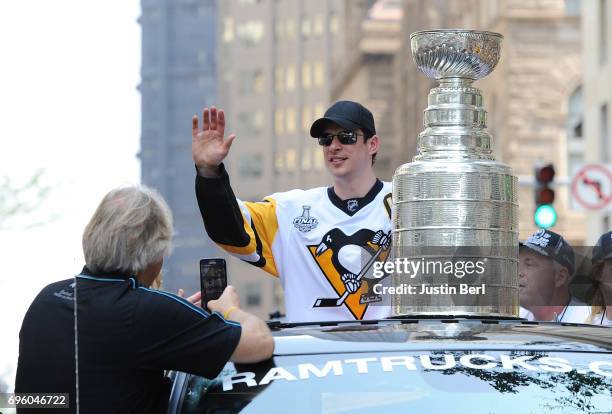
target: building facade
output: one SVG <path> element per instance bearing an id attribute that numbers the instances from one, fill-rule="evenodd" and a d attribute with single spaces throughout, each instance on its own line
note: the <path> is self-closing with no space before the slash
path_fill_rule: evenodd
<path id="1" fill-rule="evenodd" d="M 141 148 L 140 153 L 142 183 L 157 189 L 165 198 L 173 211 L 175 231 L 175 248 L 171 256 L 165 260 L 163 285 L 166 290 L 174 292 L 181 288 L 190 293 L 199 290 L 199 258 L 219 256 L 218 252 L 210 240 L 206 237 L 194 194 L 195 172 L 191 155 L 191 116 L 200 112 L 202 107 L 214 103 L 216 99 L 216 58 L 217 10 L 215 0 L 141 0 L 142 13 L 139 19 L 142 29 L 142 58 L 140 91 L 142 98 Z"/>
<path id="2" fill-rule="evenodd" d="M 237 134 L 226 163 L 234 191 L 241 199 L 253 201 L 275 192 L 329 185 L 331 181 L 325 168 L 321 149 L 309 133 L 312 122 L 322 115 L 336 97 L 332 93 L 333 86 L 354 63 L 349 60 L 351 50 L 357 47 L 360 37 L 361 23 L 372 2 L 359 0 L 226 0 L 219 3 L 218 89 L 219 93 L 218 105 L 226 109 L 227 132 Z M 229 264 L 238 290 L 259 298 L 257 312 L 264 317 L 269 310 L 283 310 L 282 290 L 277 280 L 258 269 L 231 258 Z"/>
<path id="3" fill-rule="evenodd" d="M 405 76 L 403 57 L 400 53 L 402 49 L 402 34 L 403 0 L 382 0 L 374 3 L 369 9 L 360 27 L 361 38 L 355 48 L 350 49 L 349 61 L 353 63 L 340 73 L 332 87 L 333 100 L 348 99 L 361 102 L 373 112 L 377 129 L 381 142 L 374 167 L 377 177 L 389 181 L 398 166 L 408 161 L 415 155 L 416 143 L 416 134 L 405 128 L 407 124 L 414 126 L 406 121 L 404 115 L 406 111 L 403 105 L 407 91 L 401 81 Z"/>
<path id="4" fill-rule="evenodd" d="M 502 46 L 502 59 L 493 73 L 476 85 L 484 91 L 485 105 L 489 113 L 489 130 L 493 133 L 499 159 L 512 167 L 516 175 L 528 178 L 519 182 L 519 224 L 520 236 L 523 240 L 536 229 L 533 218 L 534 208 L 533 166 L 540 162 L 551 162 L 555 166 L 557 187 L 554 205 L 558 215 L 557 223 L 551 229 L 561 234 L 573 245 L 583 245 L 586 237 L 585 217 L 583 213 L 572 209 L 570 203 L 569 183 L 574 164 L 584 161 L 584 147 L 580 136 L 569 135 L 568 121 L 570 113 L 570 103 L 580 89 L 583 77 L 580 14 L 575 2 L 559 0 L 534 0 L 526 1 L 507 0 L 496 2 L 473 2 L 473 16 L 478 16 L 474 24 L 480 29 L 496 31 L 504 35 Z M 452 19 L 459 22 L 466 20 L 459 9 L 455 9 Z"/>
<path id="5" fill-rule="evenodd" d="M 378 0 L 371 9 L 362 29 L 363 37 L 359 48 L 354 53 L 362 57 L 358 74 L 335 91 L 337 97 L 361 92 L 365 103 L 376 108 L 384 131 L 382 151 L 389 150 L 387 157 L 379 167 L 379 174 L 389 179 L 397 166 L 410 161 L 417 151 L 417 138 L 423 127 L 423 111 L 426 107 L 429 89 L 436 85 L 419 72 L 411 57 L 410 34 L 419 30 L 453 28 L 494 31 L 504 35 L 501 60 L 493 73 L 474 85 L 482 90 L 488 115 L 488 130 L 493 134 L 495 154 L 498 160 L 510 166 L 519 177 L 519 235 L 524 238 L 535 230 L 533 166 L 539 162 L 552 162 L 556 170 L 556 199 L 554 204 L 559 216 L 554 229 L 575 244 L 583 244 L 586 237 L 585 215 L 570 208 L 568 185 L 573 165 L 584 161 L 585 147 L 581 134 L 582 111 L 581 88 L 583 74 L 580 23 L 580 3 L 569 0 L 465 0 L 461 1 L 443 0 Z M 393 24 L 401 18 L 399 29 Z M 402 13 L 390 14 L 399 7 Z"/>
<path id="6" fill-rule="evenodd" d="M 581 1 L 582 10 L 582 35 L 584 66 L 583 96 L 584 106 L 584 138 L 586 150 L 586 161 L 590 163 L 597 163 L 612 164 L 612 145 L 611 141 L 612 114 L 612 1 L 608 0 Z M 612 229 L 612 212 L 597 210 L 589 213 L 588 218 L 588 244 L 594 243 L 599 235 Z"/>
<path id="7" fill-rule="evenodd" d="M 488 131 L 493 134 L 495 154 L 498 160 L 512 167 L 515 174 L 519 176 L 519 235 L 523 239 L 536 230 L 533 215 L 535 209 L 533 169 L 538 162 L 552 162 L 556 170 L 556 198 L 554 204 L 559 218 L 552 229 L 562 234 L 574 245 L 584 244 L 586 236 L 586 220 L 583 212 L 573 210 L 570 205 L 569 182 L 573 165 L 584 161 L 584 147 L 578 126 L 581 116 L 579 99 L 583 75 L 580 14 L 579 4 L 575 1 L 553 0 L 501 0 L 497 1 L 477 0 L 457 1 L 439 0 L 429 2 L 407 0 L 405 16 L 412 7 L 426 18 L 430 28 L 463 28 L 498 32 L 504 36 L 501 61 L 491 75 L 474 84 L 483 91 L 485 108 L 488 112 Z M 574 124 L 570 128 L 570 118 Z"/>

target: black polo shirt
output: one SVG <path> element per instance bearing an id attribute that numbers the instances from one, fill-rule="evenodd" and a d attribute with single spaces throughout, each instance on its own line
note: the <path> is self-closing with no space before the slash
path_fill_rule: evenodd
<path id="1" fill-rule="evenodd" d="M 240 339 L 241 329 L 239 324 L 226 320 L 217 313 L 210 314 L 176 295 L 140 286 L 136 278 L 123 274 L 93 274 L 85 268 L 76 278 L 78 350 L 79 403 L 81 413 L 110 412 L 133 413 L 166 412 L 171 383 L 163 376 L 163 370 L 177 370 L 214 379 L 234 351 Z M 75 327 L 74 310 L 75 278 L 49 284 L 39 293 L 26 314 L 21 329 L 15 392 L 70 393 L 70 411 L 75 412 Z"/>

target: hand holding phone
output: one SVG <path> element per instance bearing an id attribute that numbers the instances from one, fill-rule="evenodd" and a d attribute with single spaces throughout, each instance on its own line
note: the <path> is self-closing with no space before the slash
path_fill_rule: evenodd
<path id="1" fill-rule="evenodd" d="M 201 307 L 209 311 L 210 311 L 207 306 L 208 301 L 219 298 L 223 292 L 227 285 L 227 280 L 226 263 L 224 259 L 218 258 L 213 258 L 209 259 L 200 259 L 200 265 L 201 299 Z"/>
<path id="2" fill-rule="evenodd" d="M 235 311 L 240 309 L 240 302 L 238 294 L 233 286 L 228 285 L 224 290 L 221 296 L 217 299 L 212 300 L 207 303 L 207 305 L 211 312 L 217 312 L 222 315 L 226 319 L 228 319 L 229 315 L 235 315 Z"/>

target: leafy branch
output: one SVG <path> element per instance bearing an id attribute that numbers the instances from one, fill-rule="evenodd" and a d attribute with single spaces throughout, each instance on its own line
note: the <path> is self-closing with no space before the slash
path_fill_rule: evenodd
<path id="1" fill-rule="evenodd" d="M 0 230 L 11 228 L 10 221 L 18 217 L 22 217 L 36 211 L 47 198 L 50 192 L 50 187 L 44 184 L 42 181 L 44 171 L 41 169 L 36 171 L 30 179 L 24 185 L 16 185 L 12 183 L 9 177 L 2 178 L 0 182 Z M 38 225 L 44 224 L 44 222 L 40 222 L 27 225 L 26 227 L 34 227 Z"/>

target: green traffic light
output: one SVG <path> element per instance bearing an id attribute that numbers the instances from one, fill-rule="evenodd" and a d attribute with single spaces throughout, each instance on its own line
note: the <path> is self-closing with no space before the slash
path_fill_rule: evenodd
<path id="1" fill-rule="evenodd" d="M 545 229 L 553 226 L 556 222 L 557 218 L 557 214 L 553 206 L 549 204 L 539 205 L 534 214 L 534 220 L 536 225 L 540 228 Z"/>

